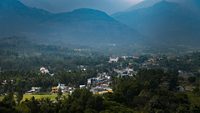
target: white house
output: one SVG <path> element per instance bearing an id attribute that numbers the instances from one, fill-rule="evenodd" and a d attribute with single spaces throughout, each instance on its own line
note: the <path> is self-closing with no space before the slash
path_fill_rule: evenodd
<path id="1" fill-rule="evenodd" d="M 41 73 L 44 74 L 49 74 L 49 70 L 44 67 L 41 67 L 40 70 Z"/>
<path id="2" fill-rule="evenodd" d="M 30 91 L 27 91 L 27 93 L 39 93 L 41 89 L 41 87 L 32 87 Z"/>
<path id="3" fill-rule="evenodd" d="M 120 57 L 110 57 L 109 63 L 118 62 L 119 58 Z"/>

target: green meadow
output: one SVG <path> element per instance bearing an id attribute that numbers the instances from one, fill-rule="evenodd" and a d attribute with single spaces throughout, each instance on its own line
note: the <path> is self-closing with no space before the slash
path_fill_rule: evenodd
<path id="1" fill-rule="evenodd" d="M 190 93 L 187 93 L 189 99 L 192 104 L 193 105 L 200 106 L 200 96 L 198 95 L 192 94 L 194 93 L 188 92 Z"/>
<path id="2" fill-rule="evenodd" d="M 55 100 L 57 96 L 57 94 L 24 94 L 22 102 L 23 100 L 24 102 L 27 98 L 29 100 L 33 97 L 36 99 L 48 98 L 52 100 Z"/>
<path id="3" fill-rule="evenodd" d="M 39 100 L 43 98 L 48 98 L 53 101 L 54 100 L 56 100 L 57 94 L 24 94 L 23 96 L 23 100 L 21 101 L 25 101 L 27 98 L 29 100 L 33 97 L 38 100 Z M 3 100 L 4 96 L 0 96 L 0 101 Z M 66 93 L 64 94 L 62 95 L 66 97 L 67 97 L 68 94 Z"/>
<path id="4" fill-rule="evenodd" d="M 1 96 L 0 96 L 0 101 L 5 97 Z"/>

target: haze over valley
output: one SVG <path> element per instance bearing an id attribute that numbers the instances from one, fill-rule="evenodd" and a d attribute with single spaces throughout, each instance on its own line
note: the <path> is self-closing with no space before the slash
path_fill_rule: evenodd
<path id="1" fill-rule="evenodd" d="M 15 0 L 2 0 L 0 3 L 1 14 L 0 23 L 1 23 L 0 32 L 0 37 L 10 37 L 14 36 L 30 38 L 30 41 L 34 41 L 38 43 L 50 44 L 70 47 L 67 45 L 80 46 L 85 46 L 97 49 L 107 50 L 107 48 L 111 48 L 111 50 L 115 51 L 119 50 L 125 54 L 129 50 L 132 52 L 136 51 L 134 48 L 140 49 L 142 51 L 149 51 L 148 47 L 153 50 L 158 47 L 162 48 L 161 52 L 170 48 L 181 49 L 188 50 L 193 49 L 195 50 L 199 48 L 199 23 L 200 17 L 198 12 L 200 8 L 199 2 L 197 0 L 183 1 L 168 1 L 162 0 L 144 1 L 137 4 L 126 10 L 116 13 L 110 15 L 105 12 L 98 10 L 87 8 L 76 9 L 70 12 L 54 13 L 49 12 L 43 9 L 39 9 L 24 5 L 22 2 Z"/>

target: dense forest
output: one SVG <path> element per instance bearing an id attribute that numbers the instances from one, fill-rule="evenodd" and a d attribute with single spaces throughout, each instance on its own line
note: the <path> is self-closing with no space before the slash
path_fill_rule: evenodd
<path id="1" fill-rule="evenodd" d="M 0 39 L 0 70 L 3 71 L 22 71 L 37 70 L 41 67 L 43 66 L 51 68 L 51 70 L 61 70 L 66 69 L 64 70 L 72 69 L 76 68 L 77 65 L 84 65 L 93 66 L 97 64 L 99 64 L 103 61 L 105 62 L 107 59 L 98 53 L 86 47 L 84 48 L 80 46 L 82 49 L 72 47 L 60 46 L 45 44 L 40 44 L 33 41 L 32 43 L 29 38 L 21 37 L 8 37 Z"/>

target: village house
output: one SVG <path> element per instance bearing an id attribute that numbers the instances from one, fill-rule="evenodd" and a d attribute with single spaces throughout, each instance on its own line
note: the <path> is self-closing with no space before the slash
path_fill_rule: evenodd
<path id="1" fill-rule="evenodd" d="M 31 90 L 27 91 L 27 93 L 39 93 L 41 91 L 41 87 L 32 87 Z"/>
<path id="2" fill-rule="evenodd" d="M 82 89 L 82 88 L 86 88 L 86 85 L 79 85 L 79 88 Z"/>
<path id="3" fill-rule="evenodd" d="M 52 87 L 51 93 L 58 93 L 58 91 L 60 88 L 62 93 L 69 92 L 75 89 L 73 87 L 65 86 L 65 84 L 60 84 L 59 82 L 58 86 Z"/>
<path id="4" fill-rule="evenodd" d="M 87 81 L 87 88 L 89 88 L 92 93 L 95 94 L 99 94 L 110 93 L 108 92 L 112 93 L 112 89 L 109 87 L 111 84 L 111 76 L 110 76 L 106 73 L 99 73 L 98 72 L 97 77 L 89 78 Z"/>
<path id="5" fill-rule="evenodd" d="M 127 69 L 118 70 L 120 69 L 114 69 L 114 73 L 115 71 L 118 75 L 118 77 L 123 77 L 130 76 L 134 76 L 137 72 L 130 68 L 125 68 Z"/>
<path id="6" fill-rule="evenodd" d="M 76 67 L 82 71 L 86 71 L 87 70 L 87 66 L 81 65 L 80 65 Z"/>
<path id="7" fill-rule="evenodd" d="M 119 61 L 119 57 L 110 57 L 109 62 L 110 63 L 118 62 Z"/>
<path id="8" fill-rule="evenodd" d="M 44 68 L 46 67 L 41 67 L 40 69 L 40 73 L 43 74 L 49 74 L 50 76 L 54 76 L 53 72 L 52 74 L 51 74 L 48 69 Z"/>
<path id="9" fill-rule="evenodd" d="M 51 93 L 58 93 L 58 88 L 56 87 L 52 87 Z"/>
<path id="10" fill-rule="evenodd" d="M 111 77 L 109 76 L 105 73 L 99 73 L 97 77 L 89 78 L 87 81 L 87 86 L 90 87 L 94 86 L 92 87 L 97 86 L 104 84 L 105 86 L 105 84 L 109 86 L 111 82 Z"/>
<path id="11" fill-rule="evenodd" d="M 14 82 L 14 80 L 4 80 L 0 83 L 3 85 L 7 85 L 9 83 L 13 84 Z"/>
<path id="12" fill-rule="evenodd" d="M 178 76 L 186 80 L 190 77 L 194 77 L 194 74 L 190 72 L 187 72 L 180 70 L 178 72 L 179 75 Z"/>
<path id="13" fill-rule="evenodd" d="M 44 74 L 49 74 L 49 70 L 44 67 L 41 67 L 40 70 L 41 73 Z"/>
<path id="14" fill-rule="evenodd" d="M 90 91 L 94 94 L 102 94 L 109 93 L 113 93 L 113 90 L 111 88 L 107 87 L 99 86 L 97 86 L 90 89 Z"/>

